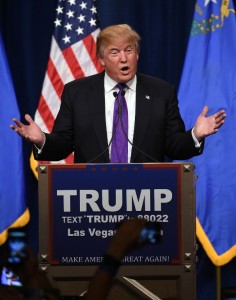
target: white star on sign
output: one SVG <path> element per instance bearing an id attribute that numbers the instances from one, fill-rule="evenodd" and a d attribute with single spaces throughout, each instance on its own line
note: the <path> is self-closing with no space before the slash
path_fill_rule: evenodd
<path id="1" fill-rule="evenodd" d="M 204 6 L 206 6 L 211 2 L 215 3 L 216 4 L 217 4 L 217 0 L 205 0 L 205 2 Z"/>

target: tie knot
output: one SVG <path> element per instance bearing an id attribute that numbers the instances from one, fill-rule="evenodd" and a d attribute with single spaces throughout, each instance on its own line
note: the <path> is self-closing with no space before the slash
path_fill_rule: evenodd
<path id="1" fill-rule="evenodd" d="M 119 83 L 115 86 L 121 91 L 125 90 L 123 89 L 127 87 L 128 86 L 124 83 Z"/>

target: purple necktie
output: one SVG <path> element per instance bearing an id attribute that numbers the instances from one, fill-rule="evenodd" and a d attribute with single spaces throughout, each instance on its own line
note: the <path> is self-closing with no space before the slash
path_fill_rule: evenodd
<path id="1" fill-rule="evenodd" d="M 126 101 L 124 95 L 124 89 L 127 85 L 123 84 L 120 83 L 115 86 L 120 89 L 116 98 L 114 106 L 113 123 L 113 137 L 111 149 L 111 162 L 114 163 L 128 163 L 128 113 Z"/>

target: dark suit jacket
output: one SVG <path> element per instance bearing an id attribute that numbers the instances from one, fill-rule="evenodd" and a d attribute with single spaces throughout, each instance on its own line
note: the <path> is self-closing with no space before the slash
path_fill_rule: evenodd
<path id="1" fill-rule="evenodd" d="M 102 73 L 76 80 L 65 85 L 62 97 L 61 107 L 57 117 L 51 134 L 46 134 L 46 142 L 41 154 L 38 156 L 34 150 L 35 158 L 39 160 L 57 161 L 66 158 L 70 153 L 74 151 L 74 161 L 77 163 L 108 163 L 109 159 L 107 135 L 106 129 L 105 116 L 104 71 Z M 160 162 L 164 161 L 166 156 L 172 159 L 187 159 L 193 156 L 201 154 L 203 146 L 197 150 L 191 135 L 191 130 L 185 132 L 185 127 L 179 112 L 177 96 L 174 87 L 168 83 L 156 78 L 137 73 L 136 108 L 135 125 L 131 158 L 131 163 L 137 163 L 154 162 L 150 157 Z"/>

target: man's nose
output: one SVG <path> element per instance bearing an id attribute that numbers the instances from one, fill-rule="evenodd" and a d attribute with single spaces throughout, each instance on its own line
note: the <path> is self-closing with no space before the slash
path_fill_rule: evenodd
<path id="1" fill-rule="evenodd" d="M 126 62 L 127 60 L 127 56 L 125 52 L 126 51 L 120 51 L 120 59 L 122 62 Z"/>

